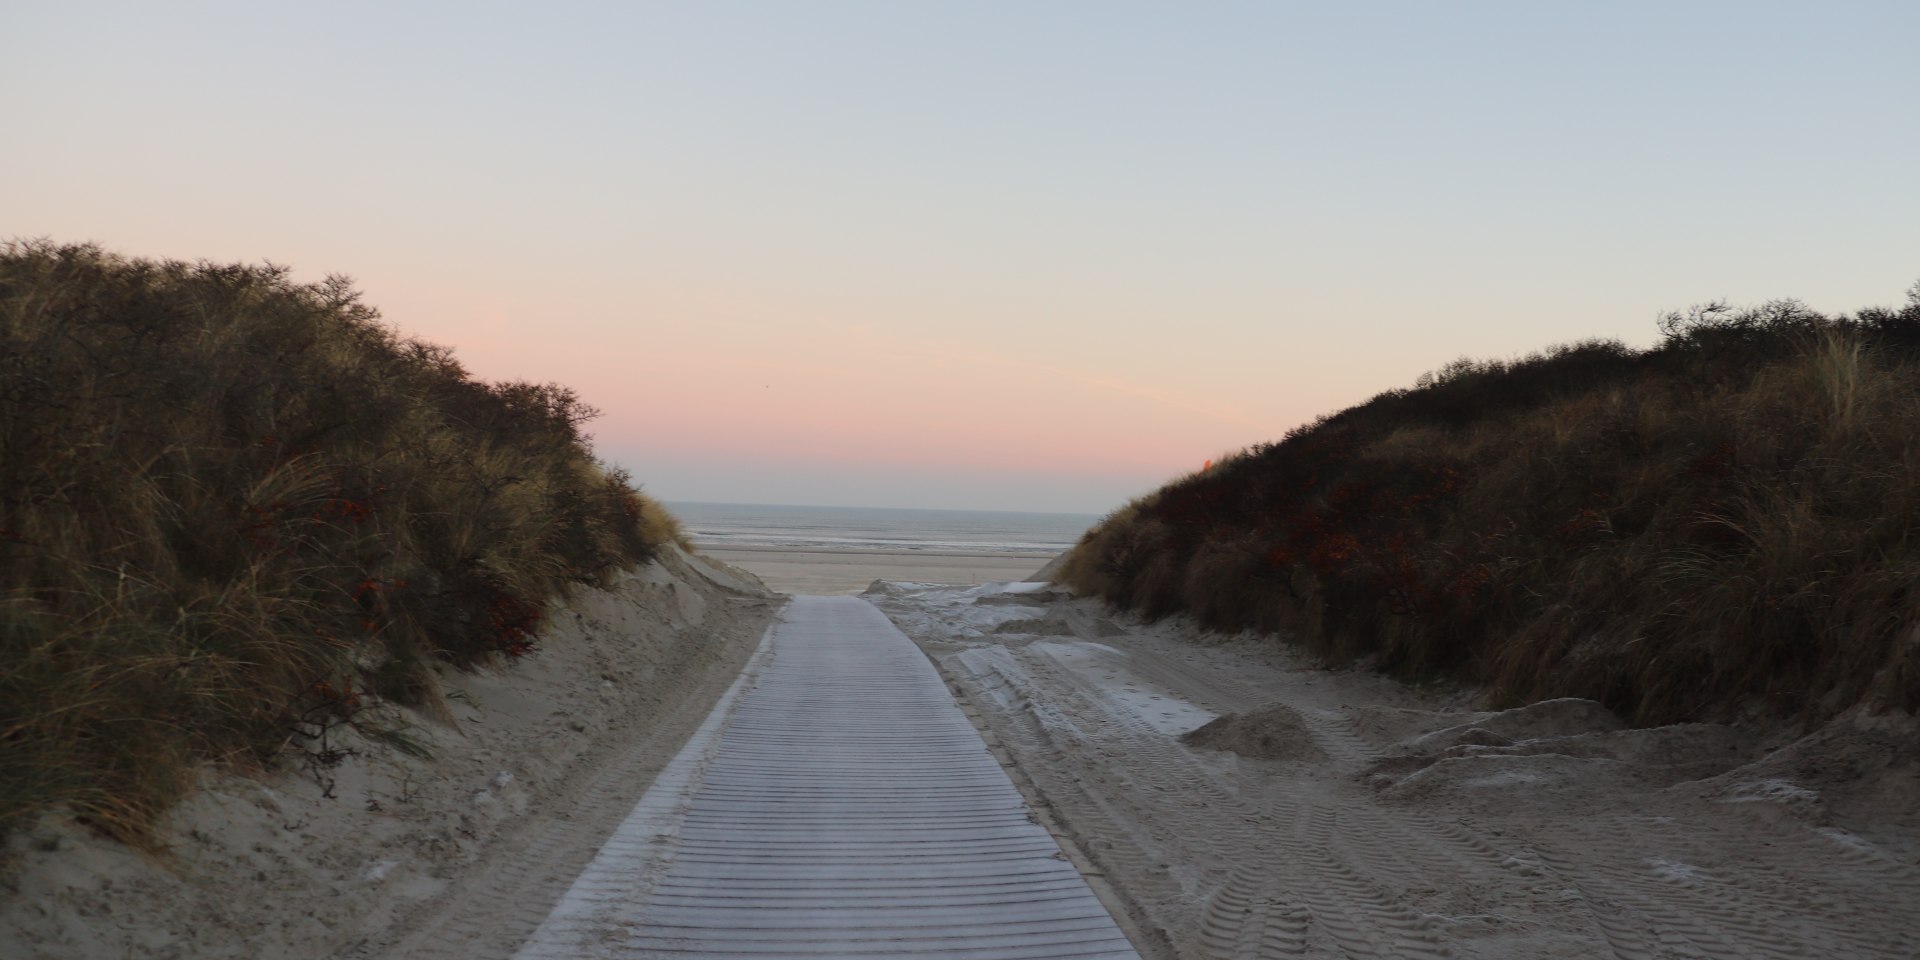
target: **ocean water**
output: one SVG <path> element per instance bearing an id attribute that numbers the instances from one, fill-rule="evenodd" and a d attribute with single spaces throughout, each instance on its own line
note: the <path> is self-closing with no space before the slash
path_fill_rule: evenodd
<path id="1" fill-rule="evenodd" d="M 708 547 L 745 546 L 922 552 L 991 552 L 1051 557 L 1072 546 L 1099 516 L 1075 514 L 797 506 L 671 502 L 665 506 L 681 520 L 697 545 Z"/>

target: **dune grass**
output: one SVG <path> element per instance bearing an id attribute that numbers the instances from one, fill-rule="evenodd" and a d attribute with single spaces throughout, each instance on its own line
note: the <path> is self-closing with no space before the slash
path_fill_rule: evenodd
<path id="1" fill-rule="evenodd" d="M 578 585 L 598 585 L 681 535 L 671 516 L 594 458 L 579 428 L 595 412 L 559 385 L 477 382 L 446 349 L 397 334 L 340 278 L 300 285 L 282 267 L 156 262 L 119 257 L 93 247 L 17 241 L 0 247 L 0 831 L 55 806 L 128 841 L 146 842 L 156 815 L 188 789 L 204 762 L 267 763 L 302 729 L 347 718 L 369 694 L 412 705 L 436 706 L 435 661 L 464 666 L 529 653 L 549 600 Z"/>
<path id="2" fill-rule="evenodd" d="M 1788 301 L 1743 311 L 1716 304 L 1664 318 L 1662 343 L 1647 351 L 1604 340 L 1566 345 L 1515 361 L 1457 361 L 1404 390 L 1390 391 L 1179 480 L 1119 510 L 1088 533 L 1062 566 L 1061 581 L 1152 617 L 1186 611 L 1210 629 L 1272 631 L 1337 664 L 1365 659 L 1408 678 L 1448 674 L 1487 685 L 1505 705 L 1562 695 L 1595 698 L 1642 724 L 1759 715 L 1817 721 L 1864 702 L 1911 710 L 1920 707 L 1920 286 L 1905 308 L 1829 317 Z"/>

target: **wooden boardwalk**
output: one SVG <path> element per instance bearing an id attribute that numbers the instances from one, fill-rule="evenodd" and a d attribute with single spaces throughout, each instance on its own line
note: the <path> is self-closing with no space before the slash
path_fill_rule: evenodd
<path id="1" fill-rule="evenodd" d="M 953 960 L 1044 958 L 1137 958 L 1124 935 L 1017 791 L 920 651 L 869 603 L 857 597 L 797 597 L 743 676 L 520 952 L 522 960 L 649 957 L 850 958 L 938 957 Z"/>

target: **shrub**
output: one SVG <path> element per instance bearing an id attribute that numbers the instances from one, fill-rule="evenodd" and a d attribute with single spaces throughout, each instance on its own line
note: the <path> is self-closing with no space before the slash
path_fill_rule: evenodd
<path id="1" fill-rule="evenodd" d="M 1613 341 L 1585 341 L 1510 361 L 1455 361 L 1406 390 L 1391 390 L 1146 496 L 1089 531 L 1061 569 L 1064 582 L 1150 616 L 1187 611 L 1210 629 L 1280 631 L 1333 662 L 1363 658 L 1407 676 L 1445 671 L 1486 684 L 1506 703 L 1561 695 L 1596 698 L 1645 724 L 1737 715 L 1754 710 L 1815 721 L 1862 702 L 1920 708 L 1920 557 L 1915 537 L 1920 501 L 1920 286 L 1904 308 L 1828 318 L 1790 300 L 1741 311 L 1717 303 L 1664 317 L 1659 345 L 1638 351 Z"/>
<path id="2" fill-rule="evenodd" d="M 634 490 L 626 474 L 596 464 L 578 428 L 594 411 L 560 385 L 478 382 L 443 348 L 399 335 L 340 278 L 300 285 L 282 267 L 128 260 L 91 247 L 15 242 L 0 247 L 0 830 L 55 804 L 121 837 L 137 841 L 205 761 L 263 763 L 284 746 L 300 717 L 348 715 L 364 693 L 432 706 L 434 661 L 462 666 L 529 653 L 550 597 L 645 560 L 677 534 L 670 517 Z"/>

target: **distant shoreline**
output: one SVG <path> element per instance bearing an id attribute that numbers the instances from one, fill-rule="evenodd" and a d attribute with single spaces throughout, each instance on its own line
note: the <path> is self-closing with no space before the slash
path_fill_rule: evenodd
<path id="1" fill-rule="evenodd" d="M 1075 511 L 1017 510 L 974 508 L 845 506 L 827 504 L 778 504 L 722 501 L 674 500 L 662 499 L 662 503 L 672 509 L 684 507 L 703 508 L 713 507 L 733 509 L 814 510 L 927 515 L 948 514 L 999 515 L 1085 519 L 1096 522 L 1104 514 L 1100 512 Z"/>
<path id="2" fill-rule="evenodd" d="M 793 547 L 745 545 L 737 546 L 712 546 L 695 543 L 700 554 L 740 567 L 760 577 L 772 590 L 798 594 L 858 594 L 877 580 L 965 585 L 1024 580 L 1040 571 L 1053 557 L 1045 554 L 935 549 L 886 551 L 867 548 Z"/>
<path id="3" fill-rule="evenodd" d="M 703 542 L 696 536 L 694 541 L 697 551 L 704 554 L 725 553 L 756 554 L 822 554 L 839 555 L 1000 559 L 1014 559 L 1044 563 L 1060 553 L 1056 550 L 1019 551 L 941 547 L 887 549 L 859 546 L 841 547 L 821 545 L 716 544 Z"/>

